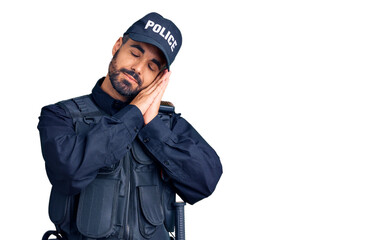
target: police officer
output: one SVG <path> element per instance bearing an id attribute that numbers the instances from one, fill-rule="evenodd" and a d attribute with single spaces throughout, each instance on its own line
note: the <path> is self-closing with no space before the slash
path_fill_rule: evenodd
<path id="1" fill-rule="evenodd" d="M 222 173 L 222 168 L 218 155 L 189 123 L 177 113 L 169 113 L 169 124 L 158 114 L 163 94 L 169 82 L 170 68 L 182 44 L 182 37 L 179 30 L 173 22 L 156 13 L 150 13 L 133 24 L 115 43 L 112 50 L 113 57 L 110 63 L 107 75 L 98 80 L 90 95 L 82 98 L 64 101 L 43 107 L 40 115 L 38 127 L 40 134 L 42 152 L 48 177 L 52 185 L 52 195 L 50 201 L 50 218 L 56 225 L 58 236 L 67 239 L 169 239 L 168 232 L 172 231 L 172 217 L 170 213 L 172 198 L 170 191 L 176 193 L 186 202 L 193 204 L 212 194 Z M 90 113 L 95 108 L 95 116 L 91 115 L 92 123 L 85 124 L 86 117 L 77 117 L 75 111 L 83 110 Z"/>

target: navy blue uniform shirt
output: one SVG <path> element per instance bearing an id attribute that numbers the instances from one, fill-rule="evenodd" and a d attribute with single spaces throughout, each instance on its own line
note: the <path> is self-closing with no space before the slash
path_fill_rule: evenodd
<path id="1" fill-rule="evenodd" d="M 51 183 L 55 189 L 69 195 L 77 194 L 95 178 L 100 168 L 110 166 L 124 157 L 135 138 L 139 138 L 155 159 L 157 164 L 163 169 L 164 176 L 168 178 L 178 195 L 185 201 L 192 204 L 208 196 L 213 192 L 222 173 L 222 167 L 218 155 L 191 125 L 183 118 L 176 114 L 172 130 L 168 128 L 159 117 L 155 117 L 151 122 L 145 125 L 141 111 L 136 106 L 114 99 L 102 90 L 100 86 L 104 78 L 101 78 L 92 90 L 92 98 L 98 107 L 109 115 L 104 117 L 87 133 L 82 136 L 75 133 L 71 116 L 57 104 L 50 105 L 43 107 L 39 119 L 38 127 L 40 134 L 42 152 L 48 177 Z"/>

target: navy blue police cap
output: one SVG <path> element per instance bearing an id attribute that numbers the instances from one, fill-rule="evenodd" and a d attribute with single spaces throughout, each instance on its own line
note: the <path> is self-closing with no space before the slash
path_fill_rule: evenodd
<path id="1" fill-rule="evenodd" d="M 182 44 L 182 36 L 180 31 L 174 23 L 168 19 L 164 18 L 158 13 L 153 12 L 148 14 L 133 24 L 124 34 L 124 36 L 128 35 L 132 39 L 135 41 L 148 43 L 153 45 L 160 49 L 163 53 L 166 59 L 168 69 L 174 60 Z"/>

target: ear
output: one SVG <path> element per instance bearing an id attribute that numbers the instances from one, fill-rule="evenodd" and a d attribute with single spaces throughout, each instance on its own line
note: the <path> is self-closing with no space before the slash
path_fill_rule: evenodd
<path id="1" fill-rule="evenodd" d="M 113 57 L 114 55 L 122 45 L 122 37 L 120 37 L 116 42 L 113 47 L 112 52 Z"/>

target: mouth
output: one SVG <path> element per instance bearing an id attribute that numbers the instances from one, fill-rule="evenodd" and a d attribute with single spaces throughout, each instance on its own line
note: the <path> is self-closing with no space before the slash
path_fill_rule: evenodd
<path id="1" fill-rule="evenodd" d="M 130 75 L 124 72 L 123 74 L 125 75 L 128 80 L 129 81 L 136 84 L 137 86 L 138 84 L 137 80 Z"/>

